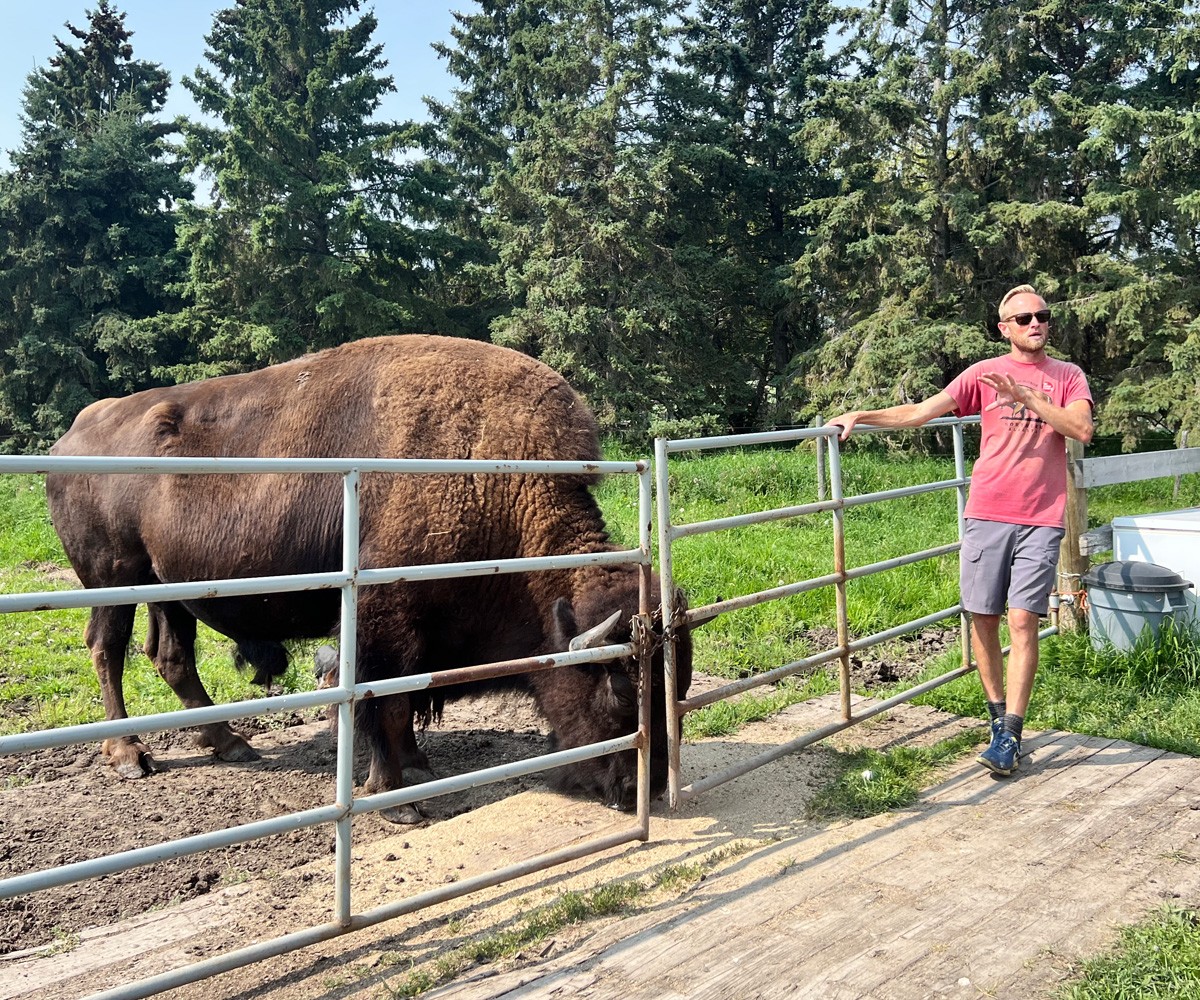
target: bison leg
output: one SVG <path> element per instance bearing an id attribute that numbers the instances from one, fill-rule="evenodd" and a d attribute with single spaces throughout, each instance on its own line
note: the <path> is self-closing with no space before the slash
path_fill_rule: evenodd
<path id="1" fill-rule="evenodd" d="M 126 654 L 133 629 L 136 607 L 132 605 L 92 608 L 85 636 L 99 681 L 106 720 L 123 719 L 128 717 L 123 695 L 123 676 Z M 121 778 L 136 779 L 156 769 L 148 749 L 136 735 L 107 738 L 102 744 L 102 751 Z"/>
<path id="2" fill-rule="evenodd" d="M 364 720 L 366 732 L 371 742 L 370 772 L 364 789 L 370 794 L 394 790 L 404 787 L 403 771 L 408 767 L 431 773 L 427 756 L 417 745 L 413 728 L 413 715 L 410 699 L 405 694 L 372 699 L 365 703 L 366 715 Z M 415 804 L 405 804 L 382 810 L 380 814 L 384 819 L 401 824 L 420 823 L 424 819 Z"/>
<path id="3" fill-rule="evenodd" d="M 153 661 L 158 672 L 177 695 L 185 708 L 208 706 L 213 704 L 200 679 L 196 669 L 194 648 L 197 628 L 196 619 L 178 603 L 149 604 L 150 621 L 145 651 Z M 212 748 L 216 756 L 225 761 L 242 762 L 260 759 L 258 753 L 223 721 L 197 727 L 195 738 L 197 745 Z"/>

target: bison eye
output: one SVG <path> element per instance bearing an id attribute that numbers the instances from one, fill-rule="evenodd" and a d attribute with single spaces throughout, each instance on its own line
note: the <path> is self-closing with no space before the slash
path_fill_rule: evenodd
<path id="1" fill-rule="evenodd" d="M 632 711 L 636 706 L 636 690 L 634 685 L 627 675 L 614 669 L 608 675 L 610 688 L 615 700 L 622 708 Z"/>

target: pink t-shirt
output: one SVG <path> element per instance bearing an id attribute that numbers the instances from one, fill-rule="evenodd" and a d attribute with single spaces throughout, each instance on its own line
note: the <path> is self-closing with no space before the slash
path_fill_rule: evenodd
<path id="1" fill-rule="evenodd" d="M 945 391 L 955 400 L 957 413 L 962 416 L 980 414 L 982 427 L 980 455 L 973 468 L 965 517 L 1016 524 L 1063 527 L 1066 498 L 1066 458 L 1064 437 L 1025 407 L 1001 406 L 987 412 L 986 407 L 996 400 L 996 391 L 978 379 L 982 373 L 1006 373 L 1062 408 L 1079 399 L 1093 401 L 1084 374 L 1076 365 L 1049 357 L 1032 364 L 1018 361 L 1009 354 L 974 364 L 952 381 Z"/>

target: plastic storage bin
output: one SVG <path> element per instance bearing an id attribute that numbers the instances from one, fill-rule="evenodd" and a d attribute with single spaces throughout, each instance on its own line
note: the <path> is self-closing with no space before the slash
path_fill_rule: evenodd
<path id="1" fill-rule="evenodd" d="M 1093 648 L 1100 649 L 1111 643 L 1117 650 L 1130 651 L 1145 628 L 1150 628 L 1156 637 L 1165 618 L 1184 620 L 1191 616 L 1186 594 L 1193 585 L 1171 569 L 1153 563 L 1134 561 L 1115 561 L 1095 565 L 1083 577 L 1089 608 L 1089 629 Z"/>
<path id="2" fill-rule="evenodd" d="M 1200 583 L 1200 508 L 1186 508 L 1173 511 L 1118 517 L 1113 519 L 1113 560 L 1153 563 L 1177 572 L 1183 579 Z M 1191 590 L 1186 598 L 1193 617 L 1200 614 L 1200 596 Z"/>

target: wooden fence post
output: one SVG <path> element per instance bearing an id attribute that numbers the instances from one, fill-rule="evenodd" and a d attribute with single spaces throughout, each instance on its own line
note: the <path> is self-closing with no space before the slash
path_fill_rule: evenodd
<path id="1" fill-rule="evenodd" d="M 1067 438 L 1067 497 L 1065 521 L 1065 534 L 1061 544 L 1057 576 L 1057 589 L 1062 598 L 1059 611 L 1059 627 L 1062 632 L 1077 631 L 1085 622 L 1080 603 L 1081 579 L 1088 569 L 1091 558 L 1080 551 L 1080 536 L 1088 530 L 1087 489 L 1076 485 L 1075 474 L 1076 463 L 1083 459 L 1084 445 L 1078 441 Z"/>
<path id="2" fill-rule="evenodd" d="M 1181 483 L 1181 476 L 1177 474 L 1174 478 L 1173 491 L 1173 500 L 1177 501 Z M 1186 429 L 1181 432 L 1178 448 L 1182 449 L 1186 448 L 1189 434 Z"/>

